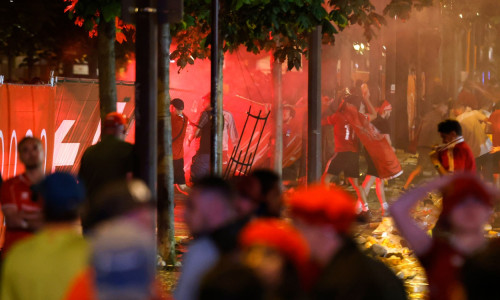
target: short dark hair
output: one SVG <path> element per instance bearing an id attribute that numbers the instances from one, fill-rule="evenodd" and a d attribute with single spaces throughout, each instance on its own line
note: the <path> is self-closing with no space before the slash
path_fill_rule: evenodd
<path id="1" fill-rule="evenodd" d="M 463 135 L 462 134 L 462 128 L 459 122 L 455 120 L 449 119 L 445 120 L 438 124 L 438 132 L 441 133 L 447 134 L 452 132 L 453 131 L 459 136 Z"/>
<path id="2" fill-rule="evenodd" d="M 275 172 L 271 170 L 267 169 L 257 169 L 251 173 L 251 176 L 255 178 L 259 181 L 261 188 L 261 194 L 263 195 L 267 195 L 274 187 L 280 183 L 280 179 L 279 175 Z"/>
<path id="3" fill-rule="evenodd" d="M 220 194 L 225 201 L 230 204 L 234 204 L 236 196 L 236 192 L 231 184 L 222 178 L 217 176 L 208 176 L 198 179 L 200 180 L 195 181 L 193 186 L 193 190 L 206 191 L 211 191 Z"/>
<path id="4" fill-rule="evenodd" d="M 35 142 L 41 146 L 42 145 L 41 141 L 37 138 L 30 136 L 25 136 L 24 138 L 19 141 L 17 148 L 18 152 L 20 152 L 23 145 L 28 142 L 30 141 L 34 141 Z"/>

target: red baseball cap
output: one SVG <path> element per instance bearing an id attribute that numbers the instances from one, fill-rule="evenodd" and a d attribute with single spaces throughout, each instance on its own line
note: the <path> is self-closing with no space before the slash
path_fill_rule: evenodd
<path id="1" fill-rule="evenodd" d="M 104 122 L 104 127 L 117 127 L 121 125 L 125 126 L 126 127 L 128 123 L 128 119 L 126 115 L 115 112 L 111 112 L 106 115 Z"/>

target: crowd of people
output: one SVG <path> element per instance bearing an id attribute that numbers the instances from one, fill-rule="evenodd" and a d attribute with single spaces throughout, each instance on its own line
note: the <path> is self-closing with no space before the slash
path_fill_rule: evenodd
<path id="1" fill-rule="evenodd" d="M 384 190 L 385 180 L 402 174 L 392 146 L 388 121 L 393 107 L 386 100 L 375 107 L 370 103 L 366 85 L 343 92 L 329 115 L 324 115 L 323 124 L 333 126 L 336 154 L 326 168 L 323 182 L 284 192 L 281 177 L 273 171 L 255 168 L 251 173 L 227 179 L 207 175 L 210 123 L 210 108 L 207 102 L 197 122 L 193 123 L 183 114 L 184 102 L 177 98 L 171 101 L 172 125 L 172 143 L 175 172 L 173 181 L 186 196 L 184 204 L 184 220 L 192 237 L 182 261 L 182 268 L 173 296 L 175 300 L 238 299 L 408 299 L 402 280 L 388 267 L 359 248 L 354 238 L 356 223 L 361 221 L 368 210 L 367 195 L 374 183 L 383 213 L 393 218 L 398 230 L 427 273 L 429 299 L 496 299 L 496 283 L 500 278 L 500 241 L 484 237 L 484 228 L 493 215 L 498 193 L 492 182 L 498 172 L 495 143 L 489 143 L 485 124 L 495 124 L 494 117 L 486 117 L 484 111 L 474 110 L 468 97 L 452 104 L 449 112 L 446 101 L 436 100 L 424 119 L 418 144 L 419 160 L 400 197 L 389 206 Z M 0 203 L 6 231 L 2 234 L 0 300 L 114 299 L 137 300 L 164 299 L 156 278 L 155 201 L 144 183 L 134 178 L 137 160 L 133 145 L 124 141 L 128 120 L 121 114 L 109 113 L 104 120 L 101 140 L 86 150 L 82 157 L 78 177 L 64 172 L 45 174 L 43 148 L 39 139 L 27 135 L 18 144 L 19 157 L 25 168 L 24 173 L 3 182 L 0 188 Z M 442 195 L 442 210 L 432 233 L 424 231 L 412 217 L 411 210 L 431 192 Z M 197 137 L 199 144 L 188 181 L 184 169 L 183 148 L 186 137 L 190 144 Z M 436 170 L 440 175 L 424 185 L 411 188 L 410 181 L 427 169 Z M 360 145 L 364 145 L 368 170 L 364 182 L 360 182 Z M 232 116 L 228 115 L 227 135 L 231 139 L 238 139 Z M 353 192 L 336 183 L 341 173 L 353 188 Z M 188 124 L 196 129 L 187 135 Z M 382 164 L 380 154 L 387 158 Z M 293 110 L 286 108 L 291 117 Z"/>

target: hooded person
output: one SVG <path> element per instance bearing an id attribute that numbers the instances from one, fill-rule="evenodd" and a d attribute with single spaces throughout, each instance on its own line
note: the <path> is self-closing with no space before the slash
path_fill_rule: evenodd
<path id="1" fill-rule="evenodd" d="M 304 236 L 309 246 L 311 261 L 316 267 L 316 275 L 313 281 L 310 291 L 309 299 L 406 299 L 406 293 L 402 283 L 391 270 L 382 263 L 367 256 L 358 248 L 352 237 L 351 226 L 356 218 L 355 199 L 347 192 L 339 188 L 330 189 L 322 185 L 299 190 L 290 196 L 289 202 L 290 210 L 294 225 Z"/>

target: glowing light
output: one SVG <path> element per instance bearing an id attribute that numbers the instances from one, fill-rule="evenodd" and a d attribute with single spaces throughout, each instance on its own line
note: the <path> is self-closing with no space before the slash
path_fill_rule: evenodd
<path id="1" fill-rule="evenodd" d="M 362 42 L 360 46 L 361 48 L 362 49 L 364 50 L 365 48 L 365 46 Z"/>
<path id="2" fill-rule="evenodd" d="M 356 51 L 359 51 L 360 49 L 360 45 L 358 44 L 354 44 L 353 46 Z"/>
<path id="3" fill-rule="evenodd" d="M 387 50 L 385 45 L 384 45 L 381 47 L 385 50 Z"/>
<path id="4" fill-rule="evenodd" d="M 479 12 L 477 12 L 476 15 L 479 16 L 480 16 Z"/>
<path id="5" fill-rule="evenodd" d="M 462 20 L 463 16 L 462 13 L 461 15 L 460 13 L 459 16 Z"/>

